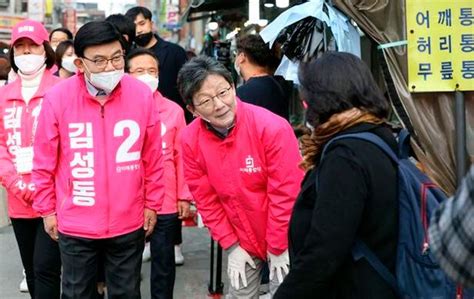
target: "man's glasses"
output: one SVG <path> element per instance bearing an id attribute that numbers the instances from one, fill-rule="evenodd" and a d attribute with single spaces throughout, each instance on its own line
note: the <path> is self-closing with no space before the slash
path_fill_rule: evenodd
<path id="1" fill-rule="evenodd" d="M 102 58 L 90 59 L 86 57 L 83 58 L 87 60 L 93 62 L 98 69 L 105 69 L 107 66 L 109 61 L 111 61 L 112 65 L 115 67 L 119 67 L 123 66 L 124 62 L 124 55 L 122 54 L 118 55 L 117 55 L 109 59 L 105 58 Z"/>
<path id="2" fill-rule="evenodd" d="M 215 96 L 209 97 L 203 97 L 200 101 L 199 99 L 199 103 L 194 106 L 197 107 L 201 107 L 202 109 L 209 110 L 213 108 L 215 103 L 213 99 L 217 98 L 222 101 L 226 99 L 229 94 L 232 87 L 233 86 L 229 86 L 228 88 L 223 89 L 216 94 Z"/>

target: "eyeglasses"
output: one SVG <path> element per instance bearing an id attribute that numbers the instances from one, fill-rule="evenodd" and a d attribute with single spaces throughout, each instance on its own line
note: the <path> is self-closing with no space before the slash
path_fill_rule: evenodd
<path id="1" fill-rule="evenodd" d="M 196 104 L 195 107 L 201 107 L 202 109 L 209 110 L 213 108 L 215 103 L 213 99 L 217 98 L 222 101 L 228 96 L 232 87 L 233 86 L 229 86 L 228 88 L 223 89 L 216 94 L 215 96 L 202 98 L 199 102 L 199 104 Z"/>
<path id="2" fill-rule="evenodd" d="M 135 74 L 139 75 L 148 74 L 154 76 L 158 76 L 158 71 L 157 69 L 153 67 L 154 68 L 149 68 L 147 69 L 143 68 L 139 68 L 132 71 L 130 69 L 129 73 L 131 74 Z"/>
<path id="3" fill-rule="evenodd" d="M 109 59 L 105 58 L 102 58 L 90 59 L 86 57 L 82 57 L 85 59 L 94 63 L 97 68 L 101 69 L 105 69 L 107 66 L 109 61 L 111 61 L 112 65 L 115 67 L 119 67 L 123 66 L 124 60 L 124 55 L 122 54 L 118 55 L 117 55 Z"/>

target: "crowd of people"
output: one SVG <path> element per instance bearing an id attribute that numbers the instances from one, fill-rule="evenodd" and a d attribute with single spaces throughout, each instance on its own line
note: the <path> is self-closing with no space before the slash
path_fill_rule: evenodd
<path id="1" fill-rule="evenodd" d="M 332 51 L 302 64 L 299 69 L 300 96 L 306 107 L 306 129 L 298 139 L 289 121 L 289 98 L 294 86 L 274 74 L 276 62 L 272 52 L 257 34 L 238 38 L 234 69 L 245 83 L 237 88 L 232 72 L 212 57 L 190 55 L 180 46 L 164 40 L 154 32 L 151 12 L 146 7 L 133 7 L 123 15 L 110 15 L 107 20 L 85 23 L 75 35 L 61 27 L 49 33 L 41 23 L 31 20 L 22 21 L 13 28 L 9 56 L 0 59 L 0 122 L 0 182 L 7 191 L 8 209 L 26 278 L 26 289 L 33 298 L 103 298 L 106 286 L 107 298 L 140 298 L 141 263 L 149 251 L 151 258 L 150 292 L 152 298 L 173 298 L 177 264 L 183 264 L 181 220 L 189 216 L 191 203 L 195 204 L 211 236 L 227 252 L 228 298 L 258 298 L 261 284 L 268 281 L 270 297 L 279 298 L 397 298 L 396 290 L 366 262 L 352 258 L 352 248 L 355 240 L 363 240 L 391 272 L 395 272 L 398 240 L 399 215 L 397 167 L 389 157 L 375 145 L 356 139 L 331 140 L 346 134 L 372 133 L 397 152 L 397 141 L 388 120 L 390 106 L 364 62 L 352 54 Z M 453 234 L 443 215 L 438 214 L 432 225 L 433 248 L 455 279 L 462 270 L 462 282 L 473 285 L 473 270 L 452 266 L 456 253 L 446 258 L 445 229 Z M 473 170 L 457 200 L 442 209 L 462 213 L 461 203 L 473 208 Z M 472 252 L 472 226 L 458 229 L 470 230 L 471 242 L 464 251 Z"/>

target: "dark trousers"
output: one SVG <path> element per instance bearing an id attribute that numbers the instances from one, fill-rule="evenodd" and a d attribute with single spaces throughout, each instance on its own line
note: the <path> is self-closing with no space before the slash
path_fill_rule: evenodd
<path id="1" fill-rule="evenodd" d="M 100 258 L 102 255 L 105 272 L 105 280 L 107 287 L 108 299 L 141 299 L 140 288 L 141 259 L 144 246 L 145 231 L 141 228 L 133 232 L 123 235 L 111 238 L 101 239 L 92 239 L 75 237 L 59 233 L 59 243 L 63 264 L 62 299 L 92 299 L 97 297 L 97 276 Z"/>
<path id="2" fill-rule="evenodd" d="M 60 298 L 61 264 L 60 254 L 59 250 L 58 243 L 50 238 L 48 234 L 45 232 L 42 218 L 25 219 L 13 218 L 11 220 L 18 245 L 23 266 L 24 267 L 29 291 L 32 298 L 39 299 L 50 299 Z"/>
<path id="3" fill-rule="evenodd" d="M 175 229 L 175 234 L 174 245 L 181 245 L 183 241 L 182 240 L 182 220 L 178 218 L 178 222 L 177 224 L 178 226 L 176 230 Z"/>
<path id="4" fill-rule="evenodd" d="M 173 298 L 173 292 L 176 273 L 175 267 L 175 262 L 174 245 L 176 244 L 177 238 L 181 223 L 178 218 L 178 213 L 157 216 L 157 223 L 151 237 L 150 243 L 151 255 L 151 275 L 150 279 L 151 297 L 154 299 L 169 299 Z"/>

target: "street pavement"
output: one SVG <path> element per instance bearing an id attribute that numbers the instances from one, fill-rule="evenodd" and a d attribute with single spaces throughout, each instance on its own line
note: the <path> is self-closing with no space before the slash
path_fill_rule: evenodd
<path id="1" fill-rule="evenodd" d="M 207 286 L 209 279 L 209 262 L 210 240 L 207 229 L 192 227 L 183 227 L 183 252 L 185 259 L 185 265 L 177 267 L 176 280 L 174 291 L 174 298 L 181 299 L 194 299 L 209 298 L 207 295 Z M 23 299 L 30 298 L 28 293 L 20 293 L 18 289 L 19 284 L 22 278 L 22 268 L 19 253 L 11 225 L 0 229 L 0 299 Z M 141 285 L 142 299 L 150 298 L 149 284 L 150 270 L 150 262 L 145 262 L 142 268 L 143 279 Z M 223 266 L 223 279 L 226 279 L 225 270 L 226 263 L 224 259 Z M 224 285 L 228 284 L 225 280 Z"/>

